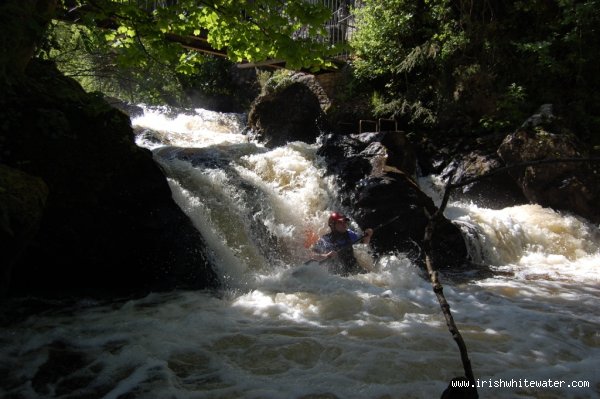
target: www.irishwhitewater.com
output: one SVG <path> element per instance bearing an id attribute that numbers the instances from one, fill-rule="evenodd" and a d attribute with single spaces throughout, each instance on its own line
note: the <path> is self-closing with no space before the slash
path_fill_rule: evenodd
<path id="1" fill-rule="evenodd" d="M 457 388 L 464 387 L 491 388 L 564 388 L 585 388 L 590 387 L 590 381 L 571 381 L 547 379 L 543 380 L 521 379 L 512 379 L 508 380 L 504 379 L 477 379 L 474 385 L 472 382 L 465 380 L 452 380 L 452 386 Z"/>

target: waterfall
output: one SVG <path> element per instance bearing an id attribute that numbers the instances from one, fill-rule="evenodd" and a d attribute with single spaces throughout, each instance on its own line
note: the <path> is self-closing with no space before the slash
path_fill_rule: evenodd
<path id="1" fill-rule="evenodd" d="M 598 227 L 581 218 L 571 214 L 558 212 L 538 205 L 520 205 L 499 210 L 483 208 L 471 202 L 462 202 L 458 200 L 448 207 L 445 215 L 462 228 L 471 259 L 476 263 L 489 265 L 496 271 L 506 270 L 514 272 L 526 279 L 551 276 L 552 280 L 566 279 L 599 280 L 595 274 L 597 265 L 600 264 L 600 231 Z M 421 179 L 421 185 L 436 202 L 440 202 L 443 183 L 434 175 Z"/>
<path id="2" fill-rule="evenodd" d="M 45 310 L 0 328 L 0 397 L 54 398 L 79 397 L 125 398 L 346 398 L 438 398 L 453 377 L 462 375 L 461 359 L 428 281 L 405 254 L 392 252 L 374 261 L 365 245 L 357 245 L 356 252 L 362 261 L 373 261 L 373 272 L 346 277 L 331 274 L 315 263 L 304 264 L 310 253 L 304 245 L 308 234 L 325 234 L 328 211 L 338 208 L 335 183 L 325 176 L 315 145 L 296 142 L 272 150 L 250 141 L 241 133 L 245 124 L 244 115 L 145 107 L 145 114 L 133 119 L 138 145 L 149 148 L 166 175 L 175 200 L 202 233 L 225 289 L 218 294 L 196 291 L 154 293 L 140 299 L 103 302 L 92 300 L 46 304 Z M 455 199 L 447 207 L 446 216 L 462 227 L 473 259 L 493 272 L 488 276 L 456 278 L 442 273 L 440 277 L 457 324 L 467 346 L 481 397 L 508 398 L 597 398 L 600 385 L 600 283 L 595 271 L 600 263 L 598 227 L 580 218 L 530 204 L 494 211 Z M 441 184 L 431 175 L 420 182 L 435 197 Z M 10 302 L 11 309 L 29 309 L 29 299 Z"/>

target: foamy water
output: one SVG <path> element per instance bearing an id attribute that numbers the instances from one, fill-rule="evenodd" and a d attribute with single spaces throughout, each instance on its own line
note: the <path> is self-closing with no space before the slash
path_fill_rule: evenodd
<path id="1" fill-rule="evenodd" d="M 190 127 L 177 130 L 177 146 L 151 144 L 157 159 L 168 173 L 174 197 L 206 239 L 226 289 L 219 296 L 193 291 L 153 294 L 141 299 L 106 303 L 83 301 L 46 311 L 0 330 L 1 381 L 0 396 L 35 398 L 65 397 L 140 398 L 300 398 L 315 394 L 327 398 L 438 398 L 451 379 L 463 374 L 459 352 L 447 328 L 431 286 L 417 267 L 401 253 L 381 257 L 371 273 L 347 277 L 332 275 L 315 263 L 304 264 L 309 254 L 304 245 L 308 233 L 323 233 L 328 212 L 336 207 L 333 184 L 323 177 L 315 147 L 299 142 L 271 150 L 247 141 L 233 122 L 230 130 L 202 132 L 197 114 L 170 118 L 153 111 L 133 122 L 168 134 L 173 125 Z M 600 263 L 598 228 L 577 218 L 533 205 L 491 210 L 456 201 L 451 203 L 446 214 L 463 227 L 475 260 L 497 273 L 493 277 L 472 279 L 467 276 L 441 276 L 445 294 L 468 349 L 481 398 L 596 398 L 600 391 L 599 281 L 594 272 Z M 59 378 L 44 383 L 44 366 L 55 353 L 58 341 L 62 350 L 79 360 Z M 562 388 L 530 387 L 544 383 L 564 381 Z M 239 116 L 218 114 L 212 119 L 239 120 Z M 359 245 L 355 250 L 368 259 L 368 248 Z"/>

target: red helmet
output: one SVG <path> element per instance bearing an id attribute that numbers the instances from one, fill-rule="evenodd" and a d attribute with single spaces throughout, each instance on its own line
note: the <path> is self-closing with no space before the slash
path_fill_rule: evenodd
<path id="1" fill-rule="evenodd" d="M 345 217 L 343 214 L 336 212 L 332 212 L 329 217 L 328 221 L 328 225 L 331 227 L 333 227 L 337 221 L 343 221 L 345 222 L 349 221 L 349 218 Z"/>

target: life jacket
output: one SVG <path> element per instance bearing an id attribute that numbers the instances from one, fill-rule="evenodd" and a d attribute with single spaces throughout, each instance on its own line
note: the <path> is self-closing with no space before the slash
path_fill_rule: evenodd
<path id="1" fill-rule="evenodd" d="M 352 244 L 356 243 L 359 238 L 358 234 L 349 229 L 344 233 L 331 232 L 322 236 L 312 249 L 314 252 L 322 254 L 333 251 L 337 251 L 337 258 L 327 262 L 329 271 L 336 274 L 346 275 L 359 273 L 363 271 L 354 256 Z"/>

